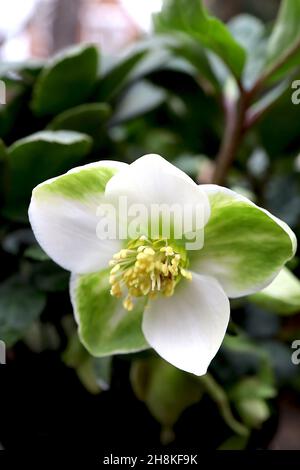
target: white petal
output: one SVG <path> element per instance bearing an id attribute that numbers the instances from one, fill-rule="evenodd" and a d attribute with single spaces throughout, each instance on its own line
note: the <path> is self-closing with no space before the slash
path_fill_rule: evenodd
<path id="1" fill-rule="evenodd" d="M 120 168 L 119 162 L 109 162 L 110 166 L 105 162 L 97 162 L 97 163 L 79 167 L 63 175 L 47 181 L 39 185 L 34 189 L 29 210 L 29 217 L 36 239 L 44 250 L 57 264 L 70 271 L 78 273 L 85 273 L 97 271 L 107 267 L 112 255 L 120 249 L 120 242 L 116 240 L 103 240 L 99 239 L 96 232 L 100 217 L 97 213 L 99 206 L 105 201 L 104 196 L 105 185 L 112 175 L 111 169 Z"/>
<path id="2" fill-rule="evenodd" d="M 150 210 L 155 205 L 165 205 L 171 211 L 175 204 L 180 209 L 182 214 L 187 213 L 184 211 L 192 211 L 193 215 L 198 214 L 200 215 L 192 227 L 197 230 L 202 229 L 209 219 L 210 213 L 210 207 L 208 197 L 193 181 L 190 177 L 158 155 L 150 154 L 140 158 L 126 168 L 115 175 L 107 184 L 105 193 L 108 198 L 118 202 L 120 196 L 127 197 L 127 206 L 129 207 L 134 204 L 141 204 L 147 209 L 150 219 Z M 178 228 L 178 233 L 186 233 L 190 230 L 185 230 L 180 217 L 176 217 L 174 223 Z"/>
<path id="3" fill-rule="evenodd" d="M 266 287 L 276 276 L 288 260 L 294 256 L 297 243 L 295 235 L 287 225 L 264 209 L 257 206 L 247 198 L 231 190 L 215 185 L 201 185 L 201 189 L 208 195 L 210 201 L 211 213 L 209 221 L 204 230 L 204 246 L 200 251 L 189 252 L 190 268 L 195 272 L 213 277 L 217 279 L 229 297 L 238 297 L 251 294 Z"/>
<path id="4" fill-rule="evenodd" d="M 203 276 L 193 273 L 192 281 L 181 280 L 172 297 L 161 297 L 149 303 L 145 310 L 142 327 L 145 337 L 150 345 L 154 348 L 161 357 L 180 369 L 199 375 L 205 374 L 210 363 L 220 347 L 226 331 L 230 314 L 230 307 L 228 299 L 222 288 L 216 280 L 207 276 Z"/>

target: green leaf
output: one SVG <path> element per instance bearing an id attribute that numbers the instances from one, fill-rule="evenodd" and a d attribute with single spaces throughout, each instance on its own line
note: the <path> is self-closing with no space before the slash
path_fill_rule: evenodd
<path id="1" fill-rule="evenodd" d="M 263 361 L 268 360 L 268 353 L 260 346 L 256 344 L 250 339 L 245 336 L 240 335 L 238 336 L 233 336 L 226 334 L 223 343 L 222 347 L 232 352 L 238 353 L 239 355 L 244 354 L 250 354 L 256 356 Z"/>
<path id="2" fill-rule="evenodd" d="M 77 318 L 79 326 L 79 336 L 83 344 L 90 353 L 94 356 L 99 357 L 117 354 L 133 352 L 143 350 L 149 347 L 143 335 L 141 328 L 141 324 L 144 307 L 144 300 L 138 301 L 133 311 L 127 312 L 122 305 L 122 300 L 114 298 L 110 293 L 109 276 L 109 271 L 102 271 L 104 272 L 74 276 L 71 289 L 71 295 L 75 316 Z"/>
<path id="3" fill-rule="evenodd" d="M 144 58 L 147 53 L 146 48 L 141 50 L 133 50 L 123 57 L 118 59 L 118 61 L 110 67 L 104 75 L 104 76 L 99 79 L 96 87 L 95 98 L 99 101 L 108 101 L 115 96 L 130 79 L 131 74 L 139 62 Z"/>
<path id="4" fill-rule="evenodd" d="M 266 66 L 269 67 L 278 61 L 285 54 L 299 42 L 300 38 L 300 31 L 299 27 L 300 19 L 300 4 L 299 0 L 282 0 L 278 15 L 272 32 L 267 45 L 267 55 Z M 276 72 L 272 77 L 272 79 L 280 79 L 291 67 L 299 65 L 300 55 L 300 44 L 298 48 L 295 52 Z"/>
<path id="5" fill-rule="evenodd" d="M 32 189 L 38 184 L 69 169 L 77 163 L 87 154 L 91 146 L 91 140 L 88 136 L 76 132 L 66 131 L 43 131 L 29 136 L 14 143 L 8 150 L 9 180 L 9 187 L 6 204 L 3 211 L 6 216 L 22 220 L 26 220 L 27 216 L 27 210 L 30 200 Z"/>
<path id="6" fill-rule="evenodd" d="M 97 394 L 104 390 L 108 390 L 110 385 L 111 371 L 111 357 L 97 358 L 93 358 L 83 346 L 80 342 L 77 334 L 75 334 L 70 337 L 67 348 L 63 354 L 63 360 L 66 365 L 75 369 L 78 377 L 86 389 L 93 394 Z"/>
<path id="7" fill-rule="evenodd" d="M 257 398 L 260 399 L 267 399 L 276 397 L 277 392 L 274 387 L 255 376 L 243 378 L 236 384 L 232 387 L 228 393 L 229 398 L 233 401 L 237 401 L 241 400 Z"/>
<path id="8" fill-rule="evenodd" d="M 153 85 L 145 80 L 142 80 L 131 86 L 118 105 L 110 123 L 113 125 L 136 117 L 144 114 L 156 108 L 164 102 L 166 98 L 166 92 L 162 89 Z"/>
<path id="9" fill-rule="evenodd" d="M 248 440 L 248 436 L 233 435 L 227 439 L 219 446 L 217 450 L 243 450 L 246 448 Z"/>
<path id="10" fill-rule="evenodd" d="M 266 29 L 264 23 L 257 18 L 248 14 L 240 14 L 232 19 L 228 24 L 228 27 L 236 40 L 245 50 L 247 54 L 245 66 L 243 73 L 243 83 L 248 87 L 250 87 L 258 77 L 264 67 L 266 58 Z"/>
<path id="11" fill-rule="evenodd" d="M 283 268 L 273 282 L 268 287 L 257 293 L 249 297 L 250 301 L 255 303 L 262 307 L 279 314 L 286 315 L 294 314 L 300 312 L 300 282 L 296 276 L 286 268 Z"/>
<path id="12" fill-rule="evenodd" d="M 2 139 L 0 139 L 0 204 L 2 204 L 4 200 L 4 196 L 6 189 L 7 191 L 8 179 L 8 159 L 7 150 L 5 145 Z"/>
<path id="13" fill-rule="evenodd" d="M 69 49 L 60 53 L 51 59 L 47 64 L 40 75 L 35 85 L 33 94 L 32 107 L 35 112 L 38 116 L 55 114 L 82 103 L 88 98 L 91 93 L 96 80 L 98 65 L 98 50 L 94 46 L 88 45 L 81 45 Z"/>
<path id="14" fill-rule="evenodd" d="M 203 387 L 195 377 L 174 367 L 168 363 L 157 357 L 144 360 L 138 360 L 133 362 L 130 375 L 131 381 L 134 391 L 139 399 L 145 402 L 151 413 L 165 428 L 172 428 L 184 410 L 201 399 L 203 392 Z"/>
<path id="15" fill-rule="evenodd" d="M 177 41 L 174 41 L 176 37 L 175 34 L 172 38 L 173 44 L 171 43 L 169 47 L 171 51 L 175 54 L 175 57 L 184 59 L 196 69 L 194 74 L 196 79 L 200 84 L 204 90 L 210 91 L 220 91 L 220 84 L 213 71 L 210 64 L 206 54 L 197 41 L 187 36 L 180 36 Z"/>
<path id="16" fill-rule="evenodd" d="M 45 306 L 46 302 L 46 298 L 44 294 L 38 291 L 32 286 L 27 284 L 16 276 L 14 276 L 0 284 L 0 339 L 5 342 L 7 346 L 11 346 L 22 337 L 33 322 L 38 318 Z"/>
<path id="17" fill-rule="evenodd" d="M 290 79 L 288 78 L 285 80 L 283 80 L 276 85 L 267 92 L 258 100 L 250 107 L 247 113 L 247 118 L 251 124 L 253 118 L 261 116 L 265 112 L 270 110 L 271 106 L 272 108 L 280 98 L 283 97 L 287 90 L 289 91 L 290 87 Z M 272 120 L 272 113 L 271 118 Z"/>
<path id="18" fill-rule="evenodd" d="M 251 428 L 259 429 L 263 423 L 270 417 L 270 410 L 267 404 L 264 400 L 256 398 L 249 398 L 240 401 L 236 403 L 236 407 L 238 412 L 245 424 Z"/>
<path id="19" fill-rule="evenodd" d="M 209 15 L 205 9 L 201 0 L 189 0 L 189 3 L 185 0 L 165 0 L 162 11 L 154 16 L 154 22 L 156 30 L 160 32 L 181 31 L 195 38 L 203 45 L 219 56 L 238 79 L 241 76 L 245 61 L 246 55 L 244 50 L 235 40 L 224 24 L 219 20 Z"/>
<path id="20" fill-rule="evenodd" d="M 47 254 L 42 250 L 40 246 L 36 245 L 32 245 L 26 249 L 24 253 L 24 257 L 37 261 L 44 261 L 49 260 L 49 258 Z"/>
<path id="21" fill-rule="evenodd" d="M 111 110 L 108 104 L 104 103 L 88 103 L 70 109 L 58 115 L 51 121 L 47 127 L 51 130 L 71 130 L 84 133 L 92 137 L 94 142 L 98 141 L 104 126 L 111 113 Z"/>

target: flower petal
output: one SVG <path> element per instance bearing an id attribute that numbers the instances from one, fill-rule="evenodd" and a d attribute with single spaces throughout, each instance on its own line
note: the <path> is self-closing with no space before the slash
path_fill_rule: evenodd
<path id="1" fill-rule="evenodd" d="M 278 219 L 246 198 L 228 189 L 215 185 L 201 185 L 202 190 L 208 194 L 211 206 L 211 216 L 205 228 L 203 249 L 197 252 L 190 252 L 191 269 L 199 273 L 215 277 L 220 283 L 229 297 L 236 297 L 251 294 L 267 286 L 276 276 L 288 260 L 294 256 L 297 244 L 295 235 L 289 227 L 282 221 Z"/>
<path id="2" fill-rule="evenodd" d="M 104 200 L 104 192 L 107 182 L 118 170 L 126 165 L 119 162 L 109 162 L 103 161 L 76 168 L 63 175 L 49 180 L 37 186 L 33 191 L 29 212 L 29 217 L 36 239 L 47 254 L 58 264 L 68 270 L 79 273 L 94 272 L 106 267 L 112 255 L 120 249 L 120 242 L 116 240 L 99 240 L 96 232 L 100 217 L 97 213 L 98 208 Z"/>
<path id="3" fill-rule="evenodd" d="M 149 303 L 145 310 L 142 327 L 146 339 L 161 357 L 180 369 L 199 375 L 205 374 L 210 363 L 221 345 L 229 321 L 230 309 L 229 301 L 221 287 L 215 279 L 193 273 L 193 281 L 182 280 L 176 289 L 172 297 L 161 297 Z"/>
<path id="4" fill-rule="evenodd" d="M 144 300 L 140 299 L 133 310 L 129 313 L 122 305 L 122 301 L 110 295 L 109 274 L 108 269 L 99 273 L 81 275 L 71 274 L 70 291 L 75 318 L 79 327 L 79 336 L 83 344 L 92 355 L 100 357 L 109 355 L 135 352 L 149 348 L 141 329 L 142 316 L 144 308 Z"/>
<path id="5" fill-rule="evenodd" d="M 152 225 L 155 217 L 150 212 L 155 205 L 164 205 L 171 211 L 175 204 L 184 215 L 186 211 L 191 210 L 194 222 L 192 231 L 202 229 L 207 222 L 210 215 L 210 208 L 208 198 L 205 193 L 199 190 L 199 186 L 194 183 L 192 179 L 183 172 L 158 155 L 150 154 L 142 157 L 114 176 L 107 185 L 105 193 L 108 198 L 118 202 L 120 196 L 127 197 L 127 204 L 128 208 L 134 204 L 144 205 L 142 206 L 147 209 L 148 219 L 146 216 L 146 224 L 150 217 Z M 182 223 L 180 217 L 174 217 L 174 225 L 177 225 L 177 233 L 181 235 L 190 231 L 189 229 L 185 231 Z M 198 216 L 196 221 L 196 212 Z"/>

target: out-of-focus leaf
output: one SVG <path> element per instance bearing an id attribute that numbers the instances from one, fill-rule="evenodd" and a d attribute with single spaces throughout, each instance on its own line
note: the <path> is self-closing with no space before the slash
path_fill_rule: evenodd
<path id="1" fill-rule="evenodd" d="M 93 369 L 96 380 L 102 391 L 108 390 L 110 388 L 112 369 L 112 359 L 111 355 L 106 357 L 100 358 L 93 358 L 92 361 Z"/>
<path id="2" fill-rule="evenodd" d="M 138 360 L 133 363 L 131 371 L 131 383 L 136 394 L 139 399 L 145 402 L 151 413 L 165 428 L 172 428 L 184 410 L 201 399 L 203 392 L 203 388 L 196 377 L 180 370 L 159 358 L 155 357 L 144 360 Z"/>
<path id="3" fill-rule="evenodd" d="M 107 390 L 110 386 L 111 372 L 111 357 L 99 358 L 93 358 L 87 351 L 80 342 L 76 333 L 69 340 L 67 348 L 63 354 L 63 360 L 66 365 L 75 369 L 79 379 L 88 391 L 93 394 L 99 393 L 103 390 Z"/>
<path id="4" fill-rule="evenodd" d="M 237 42 L 243 46 L 247 53 L 247 57 L 243 74 L 243 81 L 246 87 L 250 87 L 258 77 L 264 66 L 266 53 L 266 36 L 265 27 L 262 21 L 248 14 L 242 14 L 235 17 L 228 23 L 228 27 L 233 35 Z"/>
<path id="5" fill-rule="evenodd" d="M 230 389 L 228 395 L 231 400 L 236 401 L 255 398 L 261 399 L 265 399 L 274 398 L 277 393 L 276 389 L 268 383 L 264 383 L 262 380 L 255 376 L 251 377 L 247 377 L 242 379 Z"/>
<path id="6" fill-rule="evenodd" d="M 81 158 L 87 154 L 91 146 L 91 140 L 89 136 L 75 132 L 69 131 L 42 131 L 15 142 L 8 150 L 9 178 L 9 188 L 5 207 L 3 212 L 6 216 L 19 219 L 26 220 L 27 216 L 27 210 L 30 200 L 32 189 L 38 184 L 47 179 L 64 172 L 77 163 Z"/>
<path id="7" fill-rule="evenodd" d="M 271 311 L 272 312 L 284 315 L 291 315 L 300 312 L 300 282 L 296 276 L 286 268 L 283 268 L 282 270 L 272 283 L 266 288 L 259 292 L 249 297 L 249 300 Z"/>
<path id="8" fill-rule="evenodd" d="M 96 80 L 98 65 L 98 50 L 94 46 L 88 45 L 81 45 L 66 50 L 53 57 L 47 64 L 39 76 L 35 86 L 33 94 L 32 107 L 35 113 L 39 115 L 52 115 L 73 107 L 82 103 L 87 99 L 91 92 Z"/>
<path id="9" fill-rule="evenodd" d="M 266 175 L 267 170 L 270 164 L 269 158 L 267 154 L 263 148 L 259 147 L 255 149 L 254 150 L 250 156 L 247 161 L 247 168 L 250 174 L 259 180 L 264 178 Z"/>
<path id="10" fill-rule="evenodd" d="M 267 92 L 257 101 L 250 107 L 247 113 L 247 119 L 250 123 L 256 116 L 260 116 L 264 112 L 269 111 L 272 106 L 281 98 L 290 87 L 290 78 L 282 81 Z"/>
<path id="11" fill-rule="evenodd" d="M 235 404 L 238 412 L 245 423 L 245 424 L 251 428 L 260 428 L 263 423 L 270 417 L 270 410 L 268 404 L 263 399 L 255 398 L 247 398 L 249 399 L 240 400 Z"/>
<path id="12" fill-rule="evenodd" d="M 219 446 L 217 450 L 243 450 L 247 447 L 248 438 L 247 436 L 233 435 L 227 439 Z"/>
<path id="13" fill-rule="evenodd" d="M 300 40 L 300 31 L 299 27 L 300 17 L 300 4 L 299 0 L 282 0 L 278 15 L 267 46 L 267 65 L 268 67 L 278 61 L 280 57 L 284 54 Z M 300 47 L 297 52 L 285 62 L 276 72 L 272 77 L 272 79 L 278 79 L 288 72 L 291 67 L 299 65 L 300 53 Z"/>
<path id="14" fill-rule="evenodd" d="M 80 105 L 63 112 L 54 118 L 48 126 L 48 129 L 57 131 L 58 130 L 70 130 L 84 133 L 92 137 L 94 142 L 98 140 L 101 135 L 101 131 L 111 113 L 111 110 L 109 105 L 105 103 L 87 103 L 89 104 Z"/>
<path id="15" fill-rule="evenodd" d="M 33 266 L 32 279 L 35 286 L 40 290 L 46 292 L 54 292 L 67 291 L 69 287 L 69 282 L 70 274 L 51 261 L 44 261 Z"/>
<path id="16" fill-rule="evenodd" d="M 3 141 L 0 139 L 0 204 L 2 204 L 4 200 L 4 195 L 6 189 L 7 191 L 8 177 L 8 159 L 7 150 L 5 145 Z"/>
<path id="17" fill-rule="evenodd" d="M 223 343 L 223 347 L 228 350 L 233 352 L 251 354 L 260 358 L 264 360 L 268 358 L 268 353 L 262 349 L 259 345 L 256 344 L 245 336 L 240 335 L 238 336 L 233 336 L 226 334 Z"/>
<path id="18" fill-rule="evenodd" d="M 3 282 L 0 286 L 0 339 L 6 342 L 6 346 L 10 346 L 20 339 L 33 322 L 38 318 L 45 306 L 46 300 L 45 295 L 37 290 L 32 286 L 24 282 L 16 276 Z"/>
<path id="19" fill-rule="evenodd" d="M 211 50 L 220 57 L 236 77 L 240 77 L 243 70 L 246 55 L 244 49 L 235 40 L 224 24 L 219 20 L 209 15 L 205 9 L 201 0 L 189 0 L 189 3 L 185 0 L 165 0 L 162 11 L 154 16 L 154 22 L 156 30 L 160 32 L 181 31 L 195 38 L 203 45 Z"/>
<path id="20" fill-rule="evenodd" d="M 267 352 L 269 356 L 271 365 L 276 378 L 278 383 L 283 383 L 290 380 L 290 379 L 299 374 L 298 368 L 293 364 L 291 359 L 291 355 L 293 351 L 290 346 L 283 343 L 278 340 L 271 340 L 267 341 L 264 341 L 264 348 Z"/>
<path id="21" fill-rule="evenodd" d="M 271 112 L 267 113 L 257 126 L 256 128 L 258 131 L 261 144 L 264 147 L 271 158 L 282 158 L 283 155 L 294 154 L 299 151 L 300 141 L 300 105 L 294 105 L 291 101 L 291 89 L 287 89 L 281 96 L 277 97 L 273 104 Z M 280 132 L 274 132 L 274 129 L 280 129 Z"/>
<path id="22" fill-rule="evenodd" d="M 13 62 L 9 61 L 7 62 L 1 61 L 0 68 L 0 77 L 3 78 L 11 76 L 12 74 L 23 79 L 26 79 L 30 77 L 33 79 L 37 77 L 37 76 L 41 71 L 44 65 L 44 61 L 37 59 L 31 59 L 24 62 Z"/>
<path id="23" fill-rule="evenodd" d="M 133 50 L 122 58 L 119 58 L 117 62 L 110 67 L 106 72 L 104 76 L 99 79 L 96 87 L 95 98 L 99 101 L 109 101 L 115 94 L 119 92 L 122 88 L 128 81 L 132 72 L 136 66 L 147 53 L 146 49 Z"/>
<path id="24" fill-rule="evenodd" d="M 34 244 L 35 240 L 32 230 L 28 228 L 23 228 L 25 229 L 20 229 L 12 231 L 6 235 L 2 241 L 2 249 L 8 253 L 15 255 L 19 254 L 20 250 L 25 246 Z"/>
<path id="25" fill-rule="evenodd" d="M 7 135 L 8 135 L 14 131 L 17 125 L 21 125 L 20 121 L 22 121 L 23 128 L 27 128 L 28 123 L 23 121 L 24 107 L 25 109 L 29 98 L 28 88 L 21 82 L 17 82 L 10 85 L 6 84 L 6 105 L 0 107 L 0 138 L 6 139 Z"/>
<path id="26" fill-rule="evenodd" d="M 220 84 L 217 79 L 213 71 L 207 56 L 205 52 L 201 47 L 198 42 L 191 38 L 187 36 L 183 36 L 179 35 L 178 39 L 174 34 L 172 41 L 169 46 L 170 49 L 175 55 L 177 57 L 183 58 L 195 68 L 195 77 L 198 81 L 201 86 L 207 91 L 220 91 Z"/>
<path id="27" fill-rule="evenodd" d="M 279 332 L 281 327 L 281 323 L 280 318 L 276 315 L 270 315 L 270 312 L 269 312 L 260 306 L 251 302 L 249 302 L 244 305 L 245 315 L 243 319 L 243 326 L 247 332 L 248 335 L 254 340 L 264 340 L 264 339 L 276 336 Z"/>
<path id="28" fill-rule="evenodd" d="M 149 82 L 142 80 L 131 86 L 118 105 L 116 110 L 110 122 L 111 125 L 125 121 L 146 113 L 156 108 L 164 102 L 166 98 L 166 92 L 162 89 L 153 85 Z"/>
<path id="29" fill-rule="evenodd" d="M 274 171 L 273 176 L 269 181 L 265 188 L 265 198 L 267 206 L 272 213 L 286 222 L 289 226 L 294 227 L 298 224 L 300 213 L 300 202 L 299 181 L 297 175 L 287 168 L 288 169 L 282 168 L 282 164 L 288 162 L 288 158 L 284 160 L 278 160 L 278 167 L 277 171 Z M 273 169 L 275 170 L 276 167 L 273 161 Z"/>
<path id="30" fill-rule="evenodd" d="M 42 250 L 40 246 L 36 245 L 32 245 L 25 250 L 24 255 L 27 258 L 29 258 L 36 261 L 44 261 L 49 260 L 49 258 L 47 254 Z"/>

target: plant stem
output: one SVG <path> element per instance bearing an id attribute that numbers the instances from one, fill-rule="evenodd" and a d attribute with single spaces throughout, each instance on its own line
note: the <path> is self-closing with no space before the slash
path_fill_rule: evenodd
<path id="1" fill-rule="evenodd" d="M 213 183 L 222 185 L 224 182 L 229 169 L 233 161 L 243 135 L 245 116 L 248 104 L 248 97 L 246 92 L 242 91 L 239 99 L 237 103 L 224 103 L 225 113 L 225 129 L 223 138 L 219 152 L 216 158 L 216 162 L 215 169 L 212 180 Z"/>
<path id="2" fill-rule="evenodd" d="M 206 375 L 200 377 L 199 380 L 204 386 L 207 392 L 218 407 L 221 415 L 228 426 L 237 434 L 243 436 L 249 436 L 249 429 L 242 423 L 237 420 L 233 415 L 229 401 L 227 395 L 223 389 L 208 372 Z"/>
<path id="3" fill-rule="evenodd" d="M 300 36 L 299 39 L 292 44 L 279 58 L 277 62 L 276 60 L 272 65 L 268 67 L 265 71 L 257 80 L 254 84 L 249 92 L 250 98 L 253 98 L 263 87 L 266 81 L 282 67 L 290 59 L 298 52 L 300 52 Z"/>
<path id="4" fill-rule="evenodd" d="M 296 42 L 289 47 L 279 58 L 276 62 L 270 66 L 266 70 L 256 81 L 250 90 L 246 91 L 239 80 L 238 85 L 240 93 L 240 97 L 238 101 L 233 103 L 224 103 L 225 113 L 225 129 L 219 152 L 216 158 L 214 173 L 212 179 L 212 183 L 221 185 L 225 182 L 227 174 L 232 164 L 237 152 L 239 146 L 245 133 L 252 127 L 266 110 L 263 109 L 256 115 L 251 116 L 247 114 L 248 108 L 255 97 L 262 89 L 266 81 L 300 50 L 300 37 Z"/>

